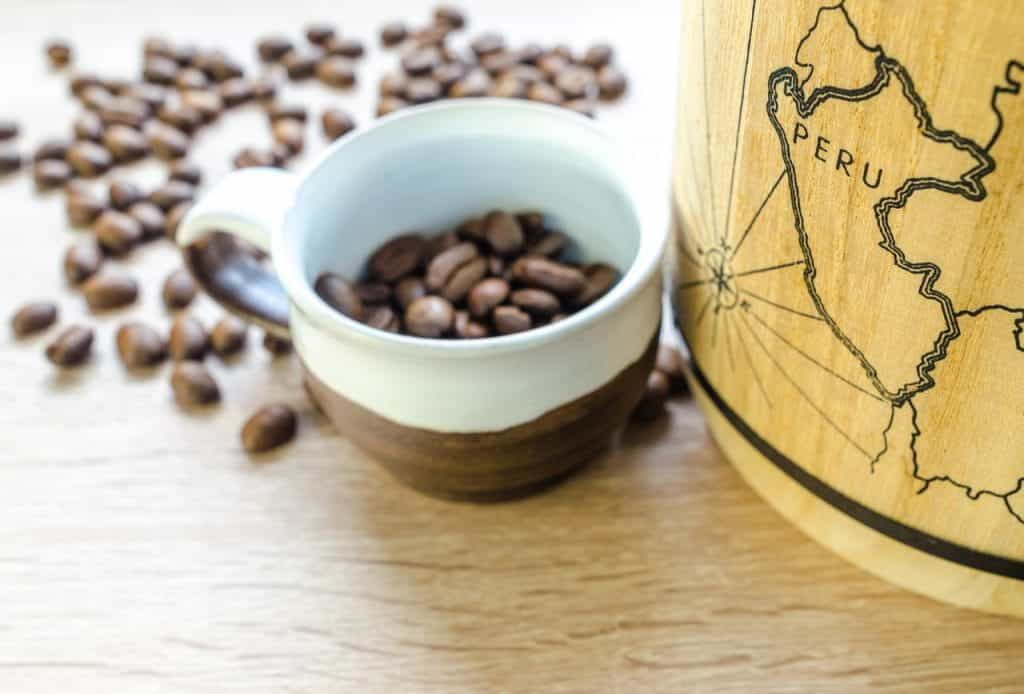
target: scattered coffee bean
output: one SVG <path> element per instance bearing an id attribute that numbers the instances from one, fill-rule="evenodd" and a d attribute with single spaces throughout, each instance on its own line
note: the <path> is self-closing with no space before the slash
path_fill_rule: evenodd
<path id="1" fill-rule="evenodd" d="M 152 240 L 163 236 L 166 223 L 166 216 L 160 208 L 148 201 L 143 201 L 135 204 L 128 210 L 128 214 L 139 224 L 142 230 L 142 241 Z"/>
<path id="2" fill-rule="evenodd" d="M 87 73 L 75 75 L 69 81 L 70 90 L 73 96 L 80 97 L 84 90 L 93 86 L 102 86 L 102 81 L 96 75 Z"/>
<path id="3" fill-rule="evenodd" d="M 57 160 L 64 161 L 67 155 L 70 145 L 68 141 L 61 139 L 50 139 L 42 143 L 36 150 L 33 156 L 33 161 L 38 162 L 46 160 Z"/>
<path id="4" fill-rule="evenodd" d="M 271 76 L 264 76 L 254 80 L 251 85 L 252 98 L 261 102 L 269 102 L 274 100 L 278 94 L 279 88 L 278 80 Z"/>
<path id="5" fill-rule="evenodd" d="M 402 99 L 394 97 L 385 97 L 379 100 L 375 112 L 378 117 L 382 117 L 385 116 L 409 106 L 408 102 Z"/>
<path id="6" fill-rule="evenodd" d="M 181 315 L 173 321 L 169 337 L 169 352 L 172 359 L 176 361 L 201 361 L 205 356 L 209 348 L 209 337 L 205 328 L 199 320 L 189 315 Z"/>
<path id="7" fill-rule="evenodd" d="M 81 187 L 69 188 L 65 200 L 66 215 L 69 223 L 72 227 L 80 228 L 91 225 L 106 208 L 106 202 L 98 195 L 87 188 Z"/>
<path id="8" fill-rule="evenodd" d="M 407 74 L 411 76 L 424 76 L 429 75 L 434 68 L 441 64 L 442 58 L 440 51 L 435 47 L 430 46 L 426 47 L 413 49 L 405 54 L 401 60 L 402 67 Z"/>
<path id="9" fill-rule="evenodd" d="M 151 367 L 163 362 L 167 355 L 167 345 L 163 337 L 153 328 L 143 323 L 137 322 L 130 322 L 121 326 L 116 333 L 116 345 L 121 361 L 127 369 L 138 369 Z"/>
<path id="10" fill-rule="evenodd" d="M 425 285 L 421 279 L 416 277 L 405 277 L 399 281 L 395 287 L 393 294 L 396 302 L 403 311 L 407 309 L 414 301 L 427 294 L 427 290 Z"/>
<path id="11" fill-rule="evenodd" d="M 157 85 L 145 83 L 127 83 L 123 89 L 119 88 L 115 89 L 108 84 L 108 88 L 113 89 L 114 93 L 125 97 L 129 97 L 146 105 L 150 111 L 155 111 L 165 104 L 168 98 L 168 89 L 164 87 Z"/>
<path id="12" fill-rule="evenodd" d="M 435 8 L 433 15 L 435 23 L 447 26 L 453 29 L 460 29 L 466 26 L 466 18 L 464 13 L 457 7 L 450 5 L 440 5 Z"/>
<path id="13" fill-rule="evenodd" d="M 137 282 L 131 277 L 119 271 L 106 270 L 92 275 L 82 286 L 83 295 L 90 309 L 95 312 L 109 310 L 123 307 L 135 302 L 139 292 Z"/>
<path id="14" fill-rule="evenodd" d="M 436 66 L 432 71 L 430 75 L 431 79 L 438 84 L 442 94 L 447 94 L 450 89 L 455 83 L 466 75 L 467 71 L 467 67 L 461 62 L 449 62 Z M 382 78 L 381 85 L 382 95 L 384 88 L 384 81 Z"/>
<path id="15" fill-rule="evenodd" d="M 490 92 L 491 96 L 505 98 L 526 99 L 529 84 L 513 74 L 504 74 L 493 83 Z"/>
<path id="16" fill-rule="evenodd" d="M 493 317 L 494 326 L 497 332 L 504 335 L 527 331 L 532 327 L 532 321 L 529 314 L 517 307 L 513 306 L 499 306 L 494 310 Z"/>
<path id="17" fill-rule="evenodd" d="M 146 156 L 149 151 L 149 146 L 145 136 L 139 131 L 129 126 L 115 124 L 109 127 L 104 133 L 102 141 L 117 162 L 125 163 L 137 160 Z"/>
<path id="18" fill-rule="evenodd" d="M 285 404 L 271 404 L 261 408 L 246 421 L 241 432 L 241 440 L 243 448 L 249 453 L 254 454 L 266 452 L 290 442 L 295 437 L 297 430 L 297 418 L 293 409 Z"/>
<path id="19" fill-rule="evenodd" d="M 245 347 L 247 335 L 247 328 L 244 322 L 232 316 L 224 316 L 215 325 L 210 335 L 210 344 L 212 349 L 218 356 L 225 357 L 235 354 Z"/>
<path id="20" fill-rule="evenodd" d="M 171 386 L 174 397 L 178 405 L 186 410 L 219 402 L 221 398 L 219 387 L 207 368 L 200 363 L 192 361 L 187 361 L 176 364 L 171 376 Z"/>
<path id="21" fill-rule="evenodd" d="M 668 378 L 661 372 L 657 370 L 653 370 L 648 377 L 643 394 L 632 415 L 635 420 L 642 422 L 652 421 L 663 414 L 670 390 Z"/>
<path id="22" fill-rule="evenodd" d="M 105 125 L 126 125 L 137 129 L 142 127 L 151 114 L 151 109 L 147 102 L 131 97 L 117 97 L 112 99 L 99 110 L 99 116 Z"/>
<path id="23" fill-rule="evenodd" d="M 192 202 L 195 196 L 195 187 L 179 180 L 171 179 L 152 191 L 149 195 L 149 201 L 156 205 L 165 212 L 178 205 L 184 202 Z"/>
<path id="24" fill-rule="evenodd" d="M 561 72 L 568 67 L 569 63 L 563 55 L 549 52 L 541 56 L 536 62 L 536 66 L 548 80 L 554 81 Z"/>
<path id="25" fill-rule="evenodd" d="M 277 164 L 276 158 L 272 152 L 251 147 L 246 147 L 237 154 L 233 160 L 233 164 L 236 169 L 241 169 L 255 167 L 271 167 Z"/>
<path id="26" fill-rule="evenodd" d="M 179 159 L 187 154 L 190 144 L 190 140 L 186 134 L 170 125 L 159 121 L 152 121 L 146 125 L 145 132 L 149 146 L 153 154 L 159 158 L 166 160 Z"/>
<path id="27" fill-rule="evenodd" d="M 233 59 L 222 51 L 198 52 L 193 62 L 194 66 L 202 70 L 216 82 L 220 83 L 235 78 L 241 77 L 245 74 L 241 66 Z"/>
<path id="28" fill-rule="evenodd" d="M 82 140 L 74 142 L 69 148 L 66 157 L 67 162 L 77 175 L 87 178 L 93 178 L 101 175 L 111 168 L 113 164 L 113 158 L 108 150 L 95 142 Z"/>
<path id="29" fill-rule="evenodd" d="M 252 83 L 245 79 L 240 77 L 227 80 L 219 85 L 218 92 L 225 107 L 232 108 L 251 101 L 255 96 Z"/>
<path id="30" fill-rule="evenodd" d="M 333 141 L 347 134 L 355 129 L 355 122 L 349 113 L 340 109 L 334 108 L 329 108 L 324 111 L 321 117 L 321 122 L 323 133 L 326 139 Z"/>
<path id="31" fill-rule="evenodd" d="M 16 337 L 23 338 L 44 331 L 56 322 L 58 313 L 57 305 L 51 301 L 34 301 L 23 306 L 12 315 L 11 322 L 12 331 Z"/>
<path id="32" fill-rule="evenodd" d="M 565 101 L 562 92 L 555 87 L 545 82 L 539 82 L 530 86 L 527 91 L 527 99 L 552 105 L 560 105 Z"/>
<path id="33" fill-rule="evenodd" d="M 102 142 L 104 131 L 104 127 L 102 122 L 96 114 L 90 111 L 86 111 L 79 115 L 73 123 L 72 127 L 74 136 L 78 139 L 83 140 L 88 140 L 96 142 Z"/>
<path id="34" fill-rule="evenodd" d="M 20 132 L 20 126 L 14 121 L 0 118 L 0 141 L 6 141 L 16 138 Z"/>
<path id="35" fill-rule="evenodd" d="M 257 45 L 257 50 L 260 60 L 267 62 L 278 62 L 294 48 L 293 43 L 285 37 L 281 36 L 269 36 L 260 40 Z"/>
<path id="36" fill-rule="evenodd" d="M 169 274 L 165 280 L 162 290 L 162 297 L 165 307 L 171 310 L 179 310 L 187 307 L 194 299 L 198 291 L 197 286 L 192 276 L 187 270 L 177 269 Z"/>
<path id="37" fill-rule="evenodd" d="M 98 217 L 93 226 L 93 230 L 97 240 L 102 248 L 109 253 L 116 256 L 124 255 L 131 251 L 142 239 L 143 233 L 141 224 L 133 217 L 125 213 L 115 210 L 106 210 Z"/>
<path id="38" fill-rule="evenodd" d="M 408 78 L 403 74 L 399 73 L 387 74 L 380 80 L 379 87 L 379 95 L 382 97 L 389 97 L 404 98 L 406 87 L 408 83 Z"/>
<path id="39" fill-rule="evenodd" d="M 441 98 L 442 94 L 440 85 L 432 79 L 423 77 L 410 80 L 406 87 L 406 100 L 413 104 L 421 104 L 430 102 Z"/>
<path id="40" fill-rule="evenodd" d="M 33 170 L 33 175 L 36 186 L 40 191 L 50 190 L 64 185 L 67 181 L 71 179 L 73 173 L 70 166 L 65 162 L 52 159 L 45 159 L 35 163 Z"/>
<path id="41" fill-rule="evenodd" d="M 202 179 L 202 172 L 198 166 L 190 162 L 183 160 L 178 160 L 171 163 L 168 172 L 168 179 L 181 181 L 193 186 L 198 186 Z"/>
<path id="42" fill-rule="evenodd" d="M 156 115 L 158 120 L 184 133 L 193 133 L 203 124 L 203 115 L 196 109 L 181 103 L 169 103 L 160 107 Z"/>
<path id="43" fill-rule="evenodd" d="M 91 328 L 80 325 L 74 325 L 67 328 L 59 334 L 55 340 L 46 347 L 45 355 L 48 360 L 57 366 L 66 368 L 79 366 L 89 359 L 94 338 L 94 333 Z"/>
<path id="44" fill-rule="evenodd" d="M 189 90 L 181 93 L 181 103 L 185 106 L 192 108 L 201 115 L 203 122 L 209 123 L 217 119 L 224 110 L 224 104 L 219 94 L 211 90 Z"/>
<path id="45" fill-rule="evenodd" d="M 301 81 L 313 77 L 318 63 L 321 59 L 322 55 L 318 50 L 312 50 L 304 48 L 295 48 L 283 57 L 281 63 L 284 67 L 289 78 L 294 81 Z"/>
<path id="46" fill-rule="evenodd" d="M 176 239 L 177 230 L 182 220 L 192 206 L 191 201 L 186 201 L 177 204 L 167 212 L 165 220 L 164 233 L 166 237 L 172 241 Z"/>
<path id="47" fill-rule="evenodd" d="M 442 297 L 428 295 L 415 300 L 406 310 L 404 318 L 405 325 L 410 334 L 421 337 L 432 338 L 439 338 L 451 330 L 454 320 L 454 309 L 451 303 Z"/>
<path id="48" fill-rule="evenodd" d="M 335 37 L 325 42 L 324 46 L 325 50 L 330 55 L 340 56 L 344 58 L 355 59 L 361 58 L 364 54 L 365 50 L 363 42 L 357 39 L 349 37 Z"/>
<path id="49" fill-rule="evenodd" d="M 655 365 L 655 369 L 663 374 L 669 383 L 670 392 L 674 394 L 683 394 L 689 391 L 683 366 L 683 358 L 676 347 L 662 342 L 658 348 Z"/>
<path id="50" fill-rule="evenodd" d="M 276 357 L 288 355 L 292 352 L 293 348 L 292 342 L 288 339 L 279 337 L 270 333 L 265 333 L 264 338 L 262 343 L 265 350 Z"/>
<path id="51" fill-rule="evenodd" d="M 495 53 L 504 49 L 506 45 L 503 37 L 497 33 L 489 32 L 480 35 L 473 40 L 470 45 L 472 51 L 478 58 Z"/>
<path id="52" fill-rule="evenodd" d="M 314 290 L 326 303 L 339 312 L 355 320 L 361 321 L 364 317 L 365 311 L 362 301 L 352 284 L 339 275 L 332 273 L 323 273 L 317 279 L 314 285 Z"/>
<path id="53" fill-rule="evenodd" d="M 143 42 L 143 57 L 146 59 L 157 57 L 171 59 L 175 58 L 175 51 L 171 42 L 164 38 L 160 37 L 147 37 Z"/>
<path id="54" fill-rule="evenodd" d="M 53 39 L 48 41 L 45 47 L 45 51 L 50 64 L 52 67 L 57 69 L 66 67 L 71 63 L 73 56 L 73 50 L 71 46 L 67 41 L 60 39 Z"/>
<path id="55" fill-rule="evenodd" d="M 15 150 L 11 147 L 4 146 L 0 146 L 0 176 L 5 176 L 13 173 L 19 170 L 22 165 L 22 156 Z"/>
<path id="56" fill-rule="evenodd" d="M 614 100 L 622 96 L 625 92 L 627 88 L 627 80 L 625 74 L 617 68 L 611 65 L 607 65 L 598 70 L 598 85 L 600 98 L 604 100 Z"/>
<path id="57" fill-rule="evenodd" d="M 463 77 L 454 83 L 449 90 L 449 96 L 453 98 L 470 98 L 483 97 L 488 95 L 491 85 L 491 79 L 486 71 L 479 69 L 472 69 Z"/>
<path id="58" fill-rule="evenodd" d="M 380 40 L 383 47 L 393 47 L 403 42 L 408 37 L 408 30 L 407 26 L 404 22 L 396 21 L 385 24 L 380 31 Z"/>
<path id="59" fill-rule="evenodd" d="M 608 43 L 597 43 L 588 48 L 582 59 L 582 63 L 596 70 L 608 65 L 612 60 L 614 56 L 613 48 Z"/>
<path id="60" fill-rule="evenodd" d="M 560 72 L 556 78 L 555 85 L 567 99 L 572 100 L 596 97 L 597 89 L 597 83 L 595 75 L 591 69 L 583 67 L 568 67 Z"/>
<path id="61" fill-rule="evenodd" d="M 501 278 L 492 277 L 483 280 L 474 286 L 469 293 L 467 302 L 470 314 L 476 318 L 486 318 L 498 306 L 504 302 L 509 295 L 510 289 L 508 282 Z"/>
<path id="62" fill-rule="evenodd" d="M 300 121 L 288 119 L 281 119 L 274 122 L 272 126 L 272 135 L 275 141 L 285 146 L 291 156 L 299 153 L 303 150 L 305 142 L 305 125 Z"/>
<path id="63" fill-rule="evenodd" d="M 492 76 L 496 77 L 515 67 L 519 62 L 519 57 L 516 53 L 506 50 L 502 50 L 482 57 L 480 61 L 480 66 Z"/>
<path id="64" fill-rule="evenodd" d="M 139 186 L 131 182 L 124 180 L 116 180 L 110 183 L 108 195 L 111 204 L 116 210 L 124 211 L 145 198 L 145 194 Z"/>
<path id="65" fill-rule="evenodd" d="M 272 123 L 282 119 L 296 120 L 305 123 L 308 118 L 308 112 L 305 106 L 297 104 L 273 104 L 267 108 L 267 114 L 269 119 Z"/>
<path id="66" fill-rule="evenodd" d="M 102 265 L 104 257 L 98 243 L 94 239 L 90 238 L 76 242 L 66 250 L 64 261 L 64 275 L 68 282 L 73 285 L 80 284 L 96 274 Z"/>
<path id="67" fill-rule="evenodd" d="M 304 33 L 307 40 L 314 45 L 322 45 L 332 38 L 336 36 L 336 30 L 333 25 L 325 23 L 315 23 L 307 26 Z"/>

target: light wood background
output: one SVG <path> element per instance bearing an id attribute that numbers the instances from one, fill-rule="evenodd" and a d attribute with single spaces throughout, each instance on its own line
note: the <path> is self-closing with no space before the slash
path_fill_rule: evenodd
<path id="1" fill-rule="evenodd" d="M 159 279 L 179 262 L 172 248 L 148 247 L 125 264 L 149 279 L 141 306 L 98 320 L 97 356 L 87 369 L 56 376 L 40 354 L 45 340 L 0 340 L 0 692 L 327 692 L 569 692 L 831 690 L 1019 690 L 1024 624 L 939 605 L 887 585 L 812 544 L 753 495 L 716 451 L 693 404 L 673 403 L 669 419 L 626 433 L 620 447 L 565 484 L 533 499 L 495 506 L 456 505 L 428 499 L 400 487 L 308 409 L 293 359 L 271 360 L 251 334 L 249 351 L 232 365 L 209 360 L 226 400 L 210 414 L 185 416 L 172 405 L 166 367 L 147 377 L 125 376 L 113 352 L 113 331 L 127 316 L 168 324 L 158 296 Z M 368 40 L 383 19 L 427 14 L 394 0 L 360 3 L 63 2 L 3 1 L 1 113 L 26 125 L 25 144 L 64 132 L 74 112 L 63 80 L 43 67 L 40 43 L 56 31 L 75 41 L 81 66 L 126 75 L 136 71 L 138 42 L 148 32 L 222 46 L 251 61 L 253 39 L 271 29 L 296 33 L 306 20 L 325 18 Z M 534 0 L 473 2 L 473 28 L 506 27 L 513 38 L 586 42 L 612 36 L 634 83 L 630 99 L 601 118 L 628 140 L 648 173 L 651 204 L 665 204 L 674 112 L 677 12 L 670 2 L 559 4 Z M 58 256 L 70 240 L 59 196 L 37 197 L 24 176 L 0 184 L 0 287 L 4 314 L 33 296 L 58 298 L 64 323 L 84 315 L 82 302 L 62 286 Z M 301 406 L 301 438 L 282 452 L 253 462 L 240 451 L 237 429 L 249 411 L 271 399 Z M 248 109 L 199 139 L 197 158 L 214 178 L 226 172 L 231 154 L 242 145 L 269 141 L 260 114 Z M 291 92 L 306 102 L 338 101 L 368 121 L 371 89 L 339 97 L 312 85 Z M 391 59 L 374 47 L 360 75 L 367 84 Z M 155 184 L 161 168 L 136 167 L 131 177 Z M 197 313 L 210 320 L 219 313 L 203 301 Z"/>

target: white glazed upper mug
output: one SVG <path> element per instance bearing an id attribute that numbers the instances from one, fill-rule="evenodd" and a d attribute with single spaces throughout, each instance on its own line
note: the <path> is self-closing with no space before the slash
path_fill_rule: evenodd
<path id="1" fill-rule="evenodd" d="M 642 223 L 628 181 L 626 158 L 613 141 L 591 120 L 558 108 L 512 100 L 478 99 L 442 103 L 398 112 L 336 142 L 301 174 L 266 168 L 243 169 L 229 175 L 199 201 L 182 221 L 177 236 L 188 264 L 210 294 L 230 310 L 294 342 L 313 395 L 341 433 L 388 466 L 398 477 L 424 491 L 450 497 L 485 499 L 521 494 L 563 476 L 606 446 L 640 396 L 657 348 L 661 311 L 660 261 L 667 229 Z M 325 270 L 358 279 L 366 258 L 385 240 L 408 231 L 437 232 L 492 209 L 538 210 L 574 240 L 577 260 L 613 264 L 622 274 L 620 281 L 599 301 L 562 321 L 522 333 L 476 340 L 432 340 L 378 331 L 334 311 L 312 289 L 316 278 Z M 214 230 L 231 233 L 269 253 L 276 278 L 228 238 Z"/>

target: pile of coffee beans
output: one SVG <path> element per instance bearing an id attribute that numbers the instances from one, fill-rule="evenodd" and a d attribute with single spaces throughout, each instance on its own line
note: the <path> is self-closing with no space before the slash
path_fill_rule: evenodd
<path id="1" fill-rule="evenodd" d="M 618 282 L 619 272 L 607 263 L 577 264 L 566 259 L 573 241 L 564 233 L 551 227 L 540 212 L 532 211 L 515 214 L 495 209 L 480 217 L 468 218 L 455 228 L 430 236 L 411 232 L 392 239 L 377 249 L 366 263 L 365 278 L 354 283 L 334 273 L 322 273 L 314 287 L 319 296 L 337 311 L 380 330 L 428 338 L 476 339 L 522 332 L 553 323 L 594 303 Z"/>

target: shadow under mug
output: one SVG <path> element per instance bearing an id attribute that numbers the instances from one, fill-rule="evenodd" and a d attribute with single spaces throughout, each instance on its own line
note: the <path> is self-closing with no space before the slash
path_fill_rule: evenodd
<path id="1" fill-rule="evenodd" d="M 196 203 L 181 224 L 177 238 L 190 269 L 211 296 L 230 311 L 294 343 L 313 396 L 338 430 L 405 482 L 424 492 L 450 498 L 489 500 L 522 495 L 562 478 L 606 447 L 640 398 L 656 352 L 661 314 L 661 258 L 667 229 L 643 227 L 627 184 L 627 164 L 611 139 L 590 120 L 557 108 L 509 100 L 481 99 L 447 102 L 398 113 L 337 141 L 301 175 L 264 167 L 233 172 Z M 623 272 L 619 284 L 594 304 L 560 322 L 523 333 L 477 340 L 432 340 L 377 331 L 331 309 L 311 288 L 324 270 L 358 279 L 366 258 L 384 241 L 402 232 L 449 230 L 460 220 L 496 209 L 540 211 L 573 238 L 577 260 L 610 262 Z M 240 247 L 231 234 L 271 254 L 273 272 Z"/>

